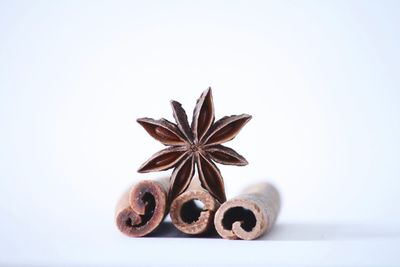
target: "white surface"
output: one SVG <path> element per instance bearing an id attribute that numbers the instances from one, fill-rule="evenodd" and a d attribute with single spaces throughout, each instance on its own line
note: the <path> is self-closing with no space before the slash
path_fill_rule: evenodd
<path id="1" fill-rule="evenodd" d="M 3 262 L 9 262 L 24 265 L 29 258 L 29 265 L 52 266 L 163 266 L 207 266 L 211 263 L 215 266 L 320 266 L 398 266 L 400 259 L 398 251 L 400 244 L 400 230 L 398 226 L 380 225 L 305 223 L 278 223 L 272 232 L 260 239 L 253 241 L 236 241 L 224 240 L 216 237 L 204 238 L 189 238 L 178 232 L 168 221 L 163 224 L 159 230 L 150 237 L 132 239 L 119 234 L 115 229 L 107 231 L 106 222 L 92 221 L 87 231 L 81 232 L 84 227 L 78 229 L 69 229 L 69 233 L 54 232 L 50 234 L 43 233 L 26 236 L 20 235 L 9 242 L 7 247 L 2 247 Z M 18 247 L 19 256 L 17 260 L 10 257 Z M 44 237 L 48 242 L 42 242 Z"/>
<path id="2" fill-rule="evenodd" d="M 174 1 L 149 3 L 125 1 L 101 2 L 46 2 L 0 1 L 0 263 L 102 265 L 127 264 L 134 261 L 145 262 L 152 248 L 168 248 L 170 264 L 182 253 L 182 265 L 194 255 L 202 255 L 201 249 L 210 250 L 211 256 L 234 257 L 234 264 L 250 260 L 261 264 L 262 259 L 250 256 L 262 250 L 273 263 L 308 265 L 400 265 L 394 249 L 398 246 L 400 167 L 400 75 L 400 56 L 399 3 L 394 1 L 327 1 L 228 2 L 204 1 L 196 3 Z M 128 239 L 118 233 L 113 224 L 113 209 L 120 193 L 130 184 L 140 179 L 155 176 L 136 174 L 137 167 L 161 147 L 134 120 L 143 116 L 172 118 L 168 100 L 172 98 L 181 101 L 190 115 L 199 94 L 208 86 L 213 86 L 217 118 L 236 113 L 249 113 L 254 117 L 234 141 L 227 144 L 246 157 L 250 164 L 242 168 L 221 166 L 229 197 L 235 194 L 245 185 L 266 179 L 276 184 L 282 193 L 284 203 L 279 222 L 283 224 L 272 242 L 227 242 L 220 240 L 175 239 Z M 314 235 L 311 225 L 317 225 L 316 232 L 331 237 L 326 240 L 298 239 L 304 231 L 293 222 L 308 221 L 305 232 Z M 352 224 L 366 227 L 361 236 L 353 236 L 360 230 Z M 151 257 L 155 266 L 162 257 Z M 210 259 L 199 257 L 204 263 Z"/>

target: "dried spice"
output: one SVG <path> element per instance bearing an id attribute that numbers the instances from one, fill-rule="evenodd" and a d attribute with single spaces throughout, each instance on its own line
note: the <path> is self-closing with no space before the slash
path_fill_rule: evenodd
<path id="1" fill-rule="evenodd" d="M 262 182 L 253 185 L 247 188 L 239 195 L 222 204 L 215 215 L 214 224 L 217 231 L 221 237 L 228 239 L 241 239 L 250 240 L 255 239 L 270 231 L 274 225 L 279 214 L 281 204 L 279 191 L 272 185 L 268 183 Z"/>
<path id="2" fill-rule="evenodd" d="M 214 227 L 214 217 L 215 213 L 220 206 L 220 203 L 206 190 L 200 186 L 200 181 L 195 177 L 187 190 L 172 201 L 170 209 L 170 215 L 172 223 L 177 229 L 186 234 L 192 235 L 209 234 Z"/>
<path id="3" fill-rule="evenodd" d="M 132 237 L 138 237 L 147 235 L 155 230 L 161 223 L 168 212 L 167 199 L 167 195 L 169 184 L 169 179 L 166 177 L 153 180 L 143 180 L 132 186 L 122 195 L 116 207 L 115 216 L 116 225 L 121 232 Z"/>
<path id="4" fill-rule="evenodd" d="M 170 200 L 172 200 L 185 191 L 193 178 L 196 165 L 199 177 L 202 187 L 206 190 L 222 204 L 226 199 L 223 179 L 219 170 L 214 162 L 227 165 L 243 166 L 248 164 L 245 158 L 232 149 L 221 145 L 235 138 L 244 125 L 251 119 L 251 116 L 246 114 L 229 116 L 224 117 L 215 122 L 214 106 L 211 88 L 207 88 L 201 95 L 196 104 L 193 114 L 191 125 L 189 125 L 188 119 L 185 111 L 180 103 L 176 101 L 171 101 L 171 105 L 173 110 L 173 114 L 176 124 L 164 119 L 155 120 L 150 118 L 141 118 L 137 120 L 152 137 L 168 147 L 155 154 L 139 168 L 138 172 L 144 173 L 146 172 L 163 171 L 169 169 L 174 168 L 171 177 L 171 185 L 169 191 Z"/>

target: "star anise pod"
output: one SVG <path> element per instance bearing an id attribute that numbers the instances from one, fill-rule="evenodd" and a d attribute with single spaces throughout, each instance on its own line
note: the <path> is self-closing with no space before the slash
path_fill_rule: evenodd
<path id="1" fill-rule="evenodd" d="M 233 139 L 238 134 L 241 129 L 252 117 L 246 114 L 229 116 L 224 117 L 215 122 L 214 108 L 211 88 L 206 89 L 197 101 L 193 114 L 191 126 L 189 126 L 188 119 L 185 111 L 179 102 L 171 100 L 171 104 L 176 124 L 164 119 L 155 120 L 150 118 L 141 118 L 137 120 L 152 137 L 168 147 L 156 153 L 139 168 L 138 172 L 144 173 L 146 172 L 163 171 L 174 167 L 171 177 L 171 184 L 169 192 L 170 199 L 173 199 L 186 190 L 193 178 L 196 164 L 199 177 L 202 187 L 209 191 L 219 202 L 223 203 L 226 199 L 223 179 L 219 170 L 214 162 L 221 164 L 243 166 L 248 164 L 245 158 L 230 148 L 224 146 L 221 144 Z"/>

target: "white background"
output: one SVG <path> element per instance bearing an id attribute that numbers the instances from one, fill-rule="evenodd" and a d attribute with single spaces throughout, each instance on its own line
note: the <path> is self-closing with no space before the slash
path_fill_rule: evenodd
<path id="1" fill-rule="evenodd" d="M 0 264 L 99 265 L 159 265 L 161 261 L 175 266 L 193 261 L 199 264 L 215 260 L 231 266 L 244 263 L 302 265 L 342 264 L 357 265 L 400 265 L 400 258 L 396 250 L 400 245 L 400 140 L 400 74 L 400 5 L 395 1 L 208 1 L 194 2 L 172 1 L 156 2 L 112 1 L 106 2 L 0 1 Z M 113 220 L 115 204 L 120 194 L 129 185 L 141 179 L 155 177 L 163 174 L 137 174 L 137 167 L 163 146 L 150 137 L 135 121 L 137 117 L 172 118 L 169 99 L 179 100 L 190 115 L 200 93 L 209 86 L 213 88 L 216 116 L 246 113 L 254 116 L 233 142 L 227 143 L 251 162 L 245 167 L 221 166 L 228 197 L 237 194 L 244 186 L 260 180 L 272 181 L 282 191 L 283 207 L 275 232 L 259 241 L 239 242 L 209 239 L 160 238 L 130 239 L 118 233 Z M 160 257 L 154 257 L 154 250 L 162 251 Z"/>

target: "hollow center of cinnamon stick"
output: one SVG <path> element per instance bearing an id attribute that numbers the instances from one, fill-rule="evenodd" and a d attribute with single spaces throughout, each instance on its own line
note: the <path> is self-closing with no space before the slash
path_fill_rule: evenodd
<path id="1" fill-rule="evenodd" d="M 201 213 L 204 209 L 204 205 L 200 200 L 196 199 L 192 199 L 192 200 L 185 202 L 182 206 L 180 214 L 181 217 L 184 222 L 189 224 L 195 222 L 199 219 Z"/>
<path id="2" fill-rule="evenodd" d="M 143 215 L 140 215 L 140 223 L 136 224 L 135 225 L 131 218 L 128 218 L 126 222 L 127 225 L 129 226 L 140 227 L 146 224 L 152 217 L 153 216 L 156 204 L 154 196 L 151 193 L 147 192 L 143 195 L 142 200 L 142 201 L 145 205 L 145 211 Z"/>
<path id="3" fill-rule="evenodd" d="M 241 222 L 241 226 L 243 230 L 250 232 L 256 224 L 256 218 L 254 214 L 251 210 L 246 209 L 242 207 L 235 207 L 228 209 L 224 214 L 224 218 L 223 216 L 222 223 L 223 227 L 227 230 L 232 230 L 232 224 L 237 221 Z"/>

